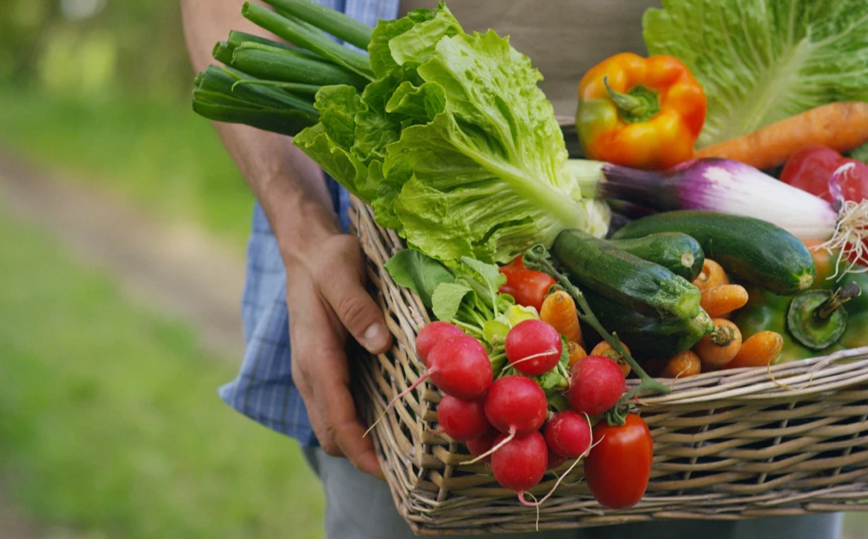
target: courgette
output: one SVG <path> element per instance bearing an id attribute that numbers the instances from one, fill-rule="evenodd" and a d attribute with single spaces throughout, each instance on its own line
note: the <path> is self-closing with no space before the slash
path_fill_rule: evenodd
<path id="1" fill-rule="evenodd" d="M 788 232 L 771 223 L 757 219 L 705 211 L 673 211 L 641 218 L 622 228 L 612 236 L 617 239 L 638 238 L 661 232 L 681 232 L 689 235 L 699 242 L 706 257 L 715 260 L 730 273 L 745 281 L 782 295 L 793 295 L 810 287 L 816 277 L 816 267 L 810 252 L 801 241 Z"/>
<path id="2" fill-rule="evenodd" d="M 713 331 L 714 326 L 710 317 L 703 311 L 692 319 L 686 320 L 646 316 L 588 290 L 582 291 L 593 313 L 607 330 L 616 334 L 629 348 L 631 352 L 637 359 L 644 360 L 669 358 L 685 350 L 689 349 L 705 335 Z M 592 335 L 592 331 L 586 331 L 586 335 Z"/>
<path id="3" fill-rule="evenodd" d="M 691 282 L 700 274 L 704 261 L 704 253 L 698 241 L 686 234 L 675 232 L 667 232 L 663 233 L 652 234 L 642 238 L 609 240 L 612 245 L 637 257 L 660 265 L 668 269 L 677 275 Z"/>
<path id="4" fill-rule="evenodd" d="M 618 248 L 608 241 L 594 237 L 580 230 L 565 230 L 558 235 L 550 251 L 572 282 L 584 291 L 591 290 L 631 309 L 649 316 L 668 317 L 689 320 L 698 316 L 701 310 L 699 290 L 688 281 L 657 264 L 641 259 Z"/>

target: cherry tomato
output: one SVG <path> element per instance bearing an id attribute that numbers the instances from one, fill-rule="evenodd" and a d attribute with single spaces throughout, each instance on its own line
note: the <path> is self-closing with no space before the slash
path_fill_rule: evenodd
<path id="1" fill-rule="evenodd" d="M 593 428 L 593 442 L 596 444 L 584 461 L 584 472 L 587 483 L 592 493 L 599 503 L 609 508 L 618 509 L 630 507 L 639 502 L 644 494 L 649 481 L 653 456 L 653 440 L 646 423 L 636 414 L 627 414 L 625 425 L 611 426 L 605 421 L 600 422 Z"/>
<path id="2" fill-rule="evenodd" d="M 829 202 L 833 202 L 829 189 L 829 180 L 837 169 L 845 164 L 852 163 L 854 167 L 845 174 L 840 177 L 839 183 L 845 200 L 853 200 L 858 202 L 868 197 L 868 165 L 857 160 L 842 157 L 837 151 L 821 146 L 809 146 L 793 154 L 788 160 L 781 174 L 781 180 L 786 183 L 815 195 Z"/>
<path id="3" fill-rule="evenodd" d="M 551 286 L 556 283 L 555 279 L 543 272 L 527 269 L 524 265 L 520 256 L 509 264 L 501 267 L 500 272 L 506 275 L 507 282 L 498 289 L 500 293 L 512 295 L 518 305 L 535 307 L 539 313 L 542 304 Z"/>
<path id="4" fill-rule="evenodd" d="M 507 277 L 507 282 L 498 289 L 500 293 L 511 295 L 515 300 L 517 304 L 524 306 L 532 306 L 536 308 L 538 312 L 540 311 L 544 300 L 551 286 L 555 284 L 555 280 L 548 275 L 542 272 L 531 270 L 526 270 L 522 271 L 517 271 L 503 272 Z"/>

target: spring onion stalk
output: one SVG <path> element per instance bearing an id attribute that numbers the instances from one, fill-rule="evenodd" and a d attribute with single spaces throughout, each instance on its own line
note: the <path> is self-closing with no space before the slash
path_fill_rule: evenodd
<path id="1" fill-rule="evenodd" d="M 307 58 L 298 55 L 291 51 L 287 51 L 254 43 L 249 43 L 235 48 L 229 65 L 256 78 L 273 81 L 302 83 L 322 86 L 344 84 L 362 89 L 367 85 L 367 80 L 357 74 L 337 65 Z"/>
<path id="2" fill-rule="evenodd" d="M 316 124 L 319 118 L 319 112 L 307 101 L 281 90 L 255 84 L 238 84 L 248 80 L 249 76 L 231 68 L 211 66 L 205 71 L 199 74 L 196 79 L 196 88 L 193 93 L 193 108 L 195 112 L 214 121 L 245 124 L 262 129 L 292 136 L 309 126 Z"/>
<path id="3" fill-rule="evenodd" d="M 311 101 L 321 87 L 320 85 L 291 82 L 285 82 L 256 79 L 238 79 L 233 85 L 233 89 L 240 85 L 249 84 L 273 87 L 282 89 L 297 95 L 301 95 L 310 96 Z"/>
<path id="4" fill-rule="evenodd" d="M 362 49 L 367 49 L 372 34 L 373 28 L 344 14 L 328 8 L 310 0 L 264 0 L 280 13 L 286 16 L 291 16 L 308 23 L 334 36 L 339 39 Z"/>
<path id="5" fill-rule="evenodd" d="M 264 107 L 278 109 L 298 109 L 318 116 L 318 112 L 313 105 L 312 100 L 306 99 L 275 88 L 253 84 L 238 85 L 238 81 L 246 81 L 259 82 L 256 78 L 230 67 L 211 66 L 196 78 L 196 87 L 202 90 L 218 92 Z"/>
<path id="6" fill-rule="evenodd" d="M 659 172 L 643 171 L 595 161 L 571 160 L 569 166 L 578 179 L 583 197 L 600 197 L 619 200 L 656 211 L 665 211 L 685 209 L 713 211 L 728 214 L 752 217 L 768 221 L 788 231 L 801 240 L 826 240 L 826 246 L 849 249 L 861 256 L 863 240 L 868 239 L 868 201 L 832 204 L 809 193 L 779 181 L 755 168 L 737 161 L 709 158 L 689 161 L 666 171 Z"/>
<path id="7" fill-rule="evenodd" d="M 309 25 L 288 19 L 260 5 L 246 2 L 242 9 L 242 15 L 255 24 L 296 45 L 313 52 L 327 60 L 348 69 L 370 81 L 374 80 L 367 55 L 354 51 L 335 42 L 324 33 L 311 28 Z"/>
<path id="8" fill-rule="evenodd" d="M 322 58 L 313 53 L 302 48 L 298 47 L 259 36 L 234 30 L 231 30 L 228 38 L 226 42 L 233 49 L 245 44 L 257 43 L 258 44 L 294 52 L 305 57 L 322 60 Z"/>

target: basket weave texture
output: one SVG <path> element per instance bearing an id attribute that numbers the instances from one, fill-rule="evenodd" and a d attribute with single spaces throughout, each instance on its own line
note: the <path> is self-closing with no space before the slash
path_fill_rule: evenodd
<path id="1" fill-rule="evenodd" d="M 392 407 L 374 429 L 375 445 L 398 510 L 418 535 L 503 533 L 590 526 L 663 519 L 733 519 L 868 509 L 868 346 L 816 358 L 762 368 L 735 369 L 671 381 L 671 394 L 643 399 L 638 411 L 650 428 L 654 439 L 654 460 L 650 484 L 642 501 L 632 508 L 617 511 L 604 508 L 594 500 L 582 479 L 581 465 L 577 466 L 538 511 L 520 505 L 514 491 L 500 487 L 484 464 L 460 465 L 470 458 L 465 447 L 435 432 L 439 391 L 427 381 Z M 368 259 L 368 274 L 395 340 L 390 352 L 358 361 L 355 374 L 357 396 L 367 420 L 379 417 L 392 397 L 415 382 L 425 370 L 414 354 L 417 329 L 429 321 L 418 295 L 394 283 L 382 265 L 404 245 L 395 232 L 377 226 L 371 208 L 353 199 L 352 221 Z M 548 474 L 531 493 L 538 497 L 547 493 L 571 462 Z"/>

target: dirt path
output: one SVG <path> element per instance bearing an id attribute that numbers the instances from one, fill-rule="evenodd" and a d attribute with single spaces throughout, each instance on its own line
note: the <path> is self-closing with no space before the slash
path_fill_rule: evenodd
<path id="1" fill-rule="evenodd" d="M 242 339 L 239 308 L 244 279 L 243 255 L 221 244 L 199 229 L 163 222 L 132 207 L 129 203 L 100 191 L 83 187 L 83 182 L 43 172 L 8 153 L 0 151 L 0 209 L 47 229 L 61 239 L 77 257 L 112 274 L 134 298 L 170 315 L 189 322 L 200 329 L 202 343 L 207 349 L 220 350 L 223 357 L 241 357 Z"/>
<path id="2" fill-rule="evenodd" d="M 220 352 L 219 357 L 240 361 L 243 344 L 239 309 L 244 277 L 243 255 L 221 244 L 198 229 L 163 222 L 134 208 L 128 203 L 105 193 L 84 187 L 84 183 L 43 171 L 0 149 L 0 210 L 44 229 L 61 239 L 75 257 L 112 275 L 133 299 L 199 328 L 201 344 L 207 349 Z M 30 519 L 4 496 L 5 489 L 0 482 L 0 539 L 78 539 L 77 535 L 69 530 L 46 527 Z"/>

